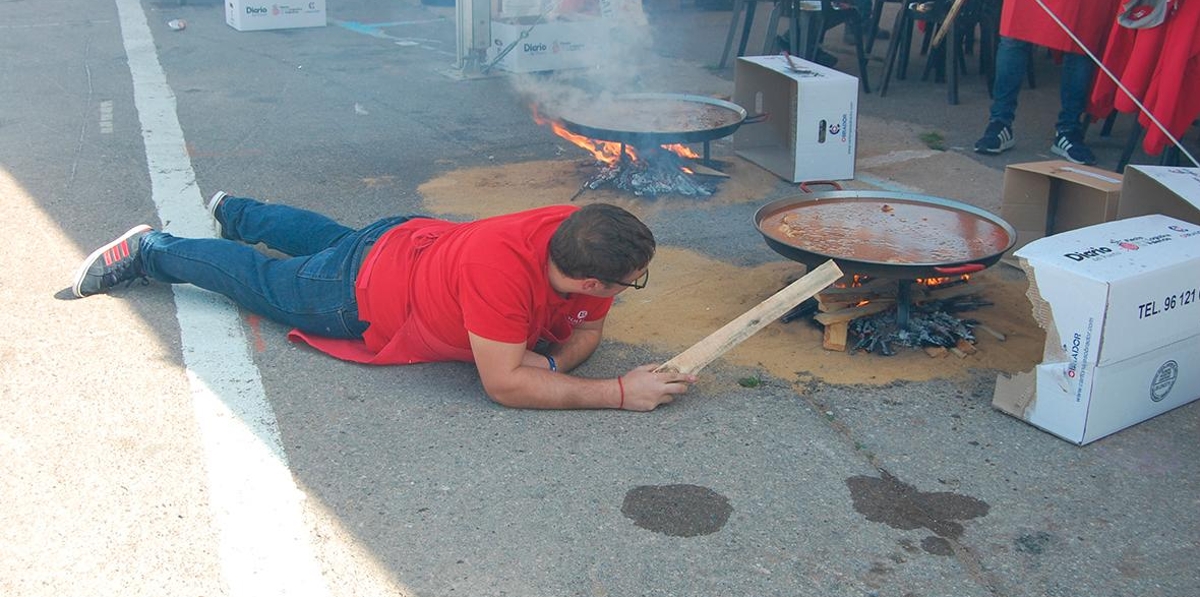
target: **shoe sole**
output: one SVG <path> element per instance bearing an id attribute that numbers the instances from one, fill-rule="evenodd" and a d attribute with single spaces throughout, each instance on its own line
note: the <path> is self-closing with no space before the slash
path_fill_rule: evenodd
<path id="1" fill-rule="evenodd" d="M 81 291 L 81 285 L 91 265 L 107 251 L 136 234 L 153 230 L 149 225 L 139 225 L 131 229 L 118 238 L 102 246 L 94 251 L 84 260 L 74 276 L 72 286 L 73 294 L 78 298 L 85 298 Z"/>
<path id="2" fill-rule="evenodd" d="M 973 150 L 977 153 L 982 153 L 996 155 L 1004 152 L 1014 147 L 1016 142 L 1014 137 L 1007 142 L 1002 142 L 1000 146 L 994 149 L 990 148 L 976 146 Z"/>
<path id="3" fill-rule="evenodd" d="M 220 203 L 229 195 L 222 191 L 218 191 L 210 197 L 207 206 L 207 210 L 214 224 L 217 238 L 223 238 L 223 227 L 217 218 L 215 212 Z"/>
<path id="4" fill-rule="evenodd" d="M 1081 165 L 1093 165 L 1096 163 L 1094 160 L 1090 162 L 1077 160 L 1071 157 L 1067 151 L 1055 145 L 1051 145 L 1051 151 L 1052 153 L 1060 156 L 1073 163 Z"/>

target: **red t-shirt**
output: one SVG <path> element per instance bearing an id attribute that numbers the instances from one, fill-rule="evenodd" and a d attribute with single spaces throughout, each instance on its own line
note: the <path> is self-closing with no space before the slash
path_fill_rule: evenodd
<path id="1" fill-rule="evenodd" d="M 602 319 L 610 309 L 613 299 L 571 294 L 564 298 L 550 286 L 548 275 L 549 240 L 561 222 L 579 208 L 572 206 L 552 206 L 464 223 L 421 218 L 408 221 L 381 236 L 364 261 L 356 283 L 360 319 L 370 324 L 362 341 L 322 338 L 294 331 L 290 335 L 338 358 L 372 364 L 401 364 L 446 360 L 473 361 L 467 331 L 487 339 L 507 343 L 523 343 L 532 349 L 540 338 L 556 343 L 565 341 L 580 322 Z"/>
<path id="2" fill-rule="evenodd" d="M 1074 53 L 1084 53 L 1075 43 L 1035 0 L 1004 0 L 1000 25 L 1000 35 L 1026 41 L 1055 50 Z M 1047 8 L 1056 16 L 1098 57 L 1102 51 L 1111 26 L 1115 21 L 1118 7 L 1122 0 L 1042 0 Z"/>

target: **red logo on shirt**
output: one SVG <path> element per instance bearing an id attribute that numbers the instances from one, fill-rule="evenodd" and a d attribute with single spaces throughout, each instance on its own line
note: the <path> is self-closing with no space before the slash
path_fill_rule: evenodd
<path id="1" fill-rule="evenodd" d="M 567 318 L 569 322 L 572 326 L 576 326 L 582 323 L 586 318 L 588 314 L 588 310 L 581 310 L 574 316 L 568 316 Z"/>

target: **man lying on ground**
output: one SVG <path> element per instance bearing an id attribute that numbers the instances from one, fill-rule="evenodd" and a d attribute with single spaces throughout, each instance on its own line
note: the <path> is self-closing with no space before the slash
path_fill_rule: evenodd
<path id="1" fill-rule="evenodd" d="M 591 356 L 601 341 L 605 319 L 615 296 L 629 288 L 644 288 L 656 245 L 651 231 L 630 212 L 612 205 L 552 206 L 462 223 L 415 216 L 386 218 L 356 231 L 315 212 L 217 193 L 207 202 L 221 239 L 183 239 L 141 224 L 96 250 L 81 265 L 72 283 L 75 296 L 86 297 L 141 278 L 168 283 L 188 283 L 226 296 L 243 308 L 294 328 L 288 336 L 345 361 L 382 365 L 456 360 L 475 363 L 486 393 L 499 404 L 520 408 L 609 408 L 648 411 L 686 391 L 696 376 L 668 372 L 656 373 L 654 364 L 639 366 L 615 379 L 589 379 L 566 374 Z M 273 259 L 251 246 L 259 243 L 292 257 Z"/>

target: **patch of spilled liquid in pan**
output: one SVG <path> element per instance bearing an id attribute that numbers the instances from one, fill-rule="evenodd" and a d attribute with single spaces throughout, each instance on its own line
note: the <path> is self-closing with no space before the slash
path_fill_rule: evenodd
<path id="1" fill-rule="evenodd" d="M 921 542 L 922 548 L 928 553 L 936 555 L 952 555 L 952 543 L 962 536 L 964 527 L 958 522 L 985 516 L 991 507 L 985 502 L 972 497 L 951 492 L 922 492 L 884 472 L 882 478 L 863 476 L 849 477 L 846 482 L 852 496 L 854 509 L 871 521 L 884 523 L 894 528 L 908 530 L 923 528 L 933 532 L 935 536 L 928 537 Z"/>
<path id="2" fill-rule="evenodd" d="M 637 486 L 627 492 L 621 510 L 622 514 L 633 521 L 636 526 L 665 535 L 679 537 L 689 537 L 712 534 L 720 530 L 726 523 L 733 509 L 726 497 L 708 488 L 687 484 L 657 486 Z"/>

